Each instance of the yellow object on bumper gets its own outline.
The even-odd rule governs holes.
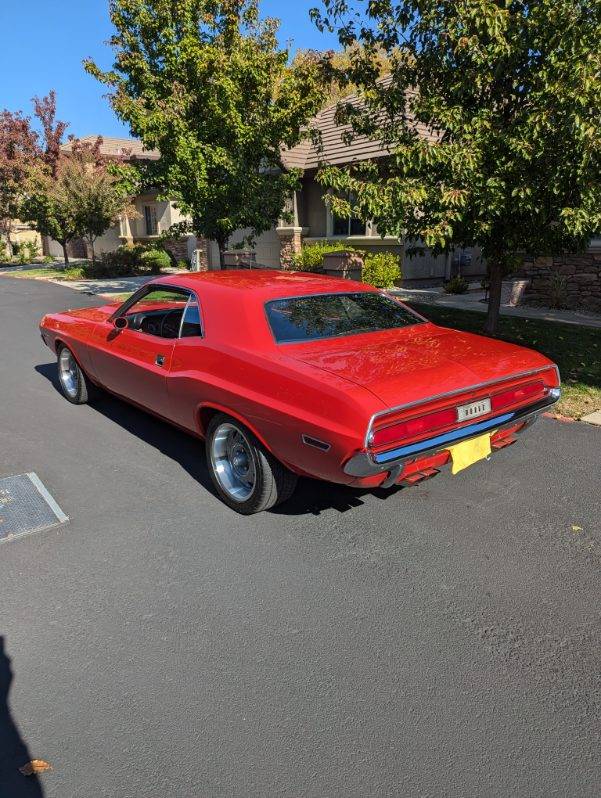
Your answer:
[[[477,437],[459,443],[448,447],[451,454],[452,462],[452,474],[455,474],[479,461],[488,457],[491,455],[491,437],[496,430],[491,433],[487,433]]]

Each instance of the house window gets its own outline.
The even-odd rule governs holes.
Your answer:
[[[146,235],[151,236],[157,235],[158,231],[156,205],[145,205],[144,208]]]
[[[338,217],[332,213],[332,235],[341,237],[358,236],[363,236],[367,235],[366,224],[363,220],[358,217],[353,216],[345,217]],[[348,200],[352,204],[354,200],[351,195]]]

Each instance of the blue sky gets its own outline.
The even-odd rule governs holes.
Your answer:
[[[105,68],[112,64],[111,50],[105,43],[112,33],[108,13],[108,0],[23,0],[16,2],[0,1],[0,29],[3,35],[0,50],[0,74],[4,75],[0,92],[0,109],[21,110],[31,114],[31,98],[35,95],[43,96],[53,87],[57,93],[58,117],[70,123],[68,132],[80,136],[96,133],[115,136],[128,135],[128,131],[114,115],[103,95],[105,89],[83,71],[82,60],[89,55]],[[323,49],[336,47],[335,37],[319,33],[309,18],[309,9],[320,4],[318,0],[262,0],[261,9],[262,15],[279,17],[281,21],[280,36],[282,43],[291,40],[293,49],[313,47]]]

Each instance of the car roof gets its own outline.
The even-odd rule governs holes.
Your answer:
[[[204,288],[214,291],[235,292],[244,292],[247,296],[252,290],[252,296],[261,301],[265,301],[272,298],[331,293],[366,291],[375,291],[374,287],[355,281],[304,272],[269,269],[240,269],[232,270],[179,273],[159,278],[156,283],[174,285],[198,291]]]

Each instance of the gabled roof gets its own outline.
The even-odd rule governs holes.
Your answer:
[[[160,156],[159,150],[146,150],[139,139],[101,136],[102,140],[100,148],[101,154],[110,157],[121,157],[126,156],[130,158],[153,160],[157,160]],[[90,135],[79,138],[78,140],[83,143],[92,145],[97,141],[98,135]],[[63,147],[64,150],[71,150],[72,146],[72,142],[67,142]]]
[[[296,146],[283,152],[282,158],[286,168],[316,169],[320,164],[339,165],[360,161],[385,157],[391,155],[391,150],[379,141],[353,132],[349,145],[345,141],[345,136],[352,133],[351,123],[336,124],[337,103],[325,108],[315,116],[309,126],[319,132],[321,139],[319,146],[307,139]],[[436,140],[436,134],[421,123],[415,123],[415,128],[421,136],[429,140]],[[361,106],[361,100],[356,94],[345,98],[340,102]],[[382,80],[383,84],[389,80],[388,75]]]

